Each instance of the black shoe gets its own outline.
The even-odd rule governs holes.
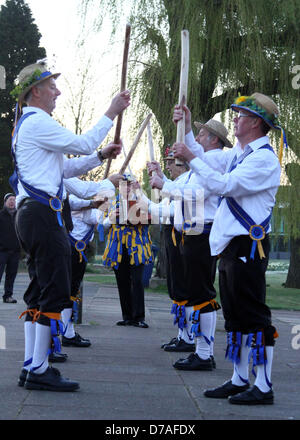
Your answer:
[[[25,383],[28,371],[24,367],[21,371],[21,374],[20,374],[18,382],[18,386],[23,387]]]
[[[143,328],[147,328],[149,327],[148,324],[147,324],[143,321],[133,321],[132,325],[136,327]]]
[[[36,374],[30,371],[28,372],[24,387],[31,390],[38,390],[61,391],[74,391],[79,389],[79,383],[63,378],[60,373],[57,369],[52,367],[48,367],[46,371],[42,374]]]
[[[133,325],[133,321],[131,320],[121,320],[123,321],[119,321],[115,324],[118,326],[122,326]]]
[[[193,353],[192,353],[185,359],[180,359],[173,364],[173,367],[180,370],[184,370],[193,371],[193,370],[212,371],[213,369],[211,358],[205,359],[200,358],[197,354]]]
[[[250,385],[248,384],[241,386],[237,386],[233,384],[232,384],[231,380],[218,387],[214,389],[206,390],[204,391],[204,395],[205,397],[214,398],[227,398],[231,396],[233,396],[242,392],[248,389]]]
[[[258,387],[254,385],[253,387],[248,390],[238,394],[229,398],[229,402],[232,404],[248,405],[271,404],[275,403],[274,402],[274,394],[272,388],[270,391],[266,392],[262,392]]]
[[[165,343],[161,345],[162,350],[163,349],[167,346],[170,345],[177,343],[175,342],[179,340],[178,339],[177,337],[173,337],[168,343]]]
[[[193,344],[186,343],[183,339],[179,339],[179,340],[176,338],[175,342],[164,347],[164,350],[168,352],[194,352],[195,350],[195,344],[191,343]]]
[[[89,347],[91,344],[91,342],[87,339],[82,338],[78,333],[75,333],[75,336],[72,338],[67,338],[63,336],[62,337],[62,346],[66,346],[83,347]]]
[[[68,355],[63,353],[55,352],[54,352],[50,354],[48,358],[48,361],[52,363],[61,363],[66,361],[68,357]]]
[[[17,300],[16,300],[11,296],[7,297],[3,297],[3,302],[5,303],[9,303],[13,304],[17,303]]]

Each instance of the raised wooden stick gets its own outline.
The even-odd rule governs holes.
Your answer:
[[[149,152],[150,159],[151,161],[155,161],[155,156],[154,151],[152,134],[151,127],[151,123],[150,120],[147,126],[147,136],[148,140]],[[154,202],[158,202],[159,200],[160,195],[160,191],[156,188],[154,190]],[[157,173],[155,171],[151,174],[153,175],[156,175]]]
[[[121,83],[120,92],[124,91],[126,88],[127,67],[128,61],[128,56],[130,39],[131,27],[128,23],[126,26],[125,39],[123,55],[123,59],[121,79]],[[119,143],[122,124],[123,112],[122,112],[118,115],[117,122],[115,131],[114,142],[115,143]],[[110,157],[107,162],[106,170],[105,171],[104,178],[105,180],[108,176],[112,160]]]
[[[123,152],[125,160],[126,160],[127,156],[126,149],[125,150],[125,146],[123,143]],[[127,167],[130,174],[133,176],[133,173],[129,165],[127,166],[129,167]]]
[[[143,122],[140,128],[132,146],[129,152],[128,153],[126,158],[119,172],[119,174],[124,174],[125,171],[134,153],[140,139],[144,131],[152,116],[152,114],[150,113]]]
[[[179,104],[181,108],[187,104],[188,83],[189,65],[189,32],[186,30],[181,30],[181,67],[180,76],[179,99]],[[177,124],[177,133],[176,142],[184,143],[185,137],[185,118],[183,117]],[[178,159],[175,160],[176,165],[180,165],[183,163]]]

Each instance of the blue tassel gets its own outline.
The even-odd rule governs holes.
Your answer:
[[[97,230],[98,230],[99,237],[99,241],[102,242],[104,242],[104,228],[102,224],[98,224]]]
[[[252,341],[252,339],[254,335],[254,333],[250,333],[247,338],[246,345],[249,347],[251,347]]]
[[[257,246],[257,241],[253,240],[252,246],[251,248],[250,259],[253,260],[254,260],[256,248]]]
[[[83,259],[87,262],[88,262],[88,261],[83,251],[81,251],[80,254],[81,254]]]
[[[200,320],[200,310],[196,310],[198,311],[195,311],[193,318],[194,321],[199,322]]]
[[[178,324],[179,329],[183,330],[186,326],[186,323],[185,318],[181,317],[180,319],[179,317]]]
[[[176,312],[177,306],[174,302],[171,309],[171,314],[176,314]]]
[[[61,350],[61,345],[59,337],[58,337],[60,333],[63,333],[63,325],[61,321],[57,321],[53,319],[50,320],[51,333],[53,344],[53,352],[60,352]]]
[[[59,225],[62,227],[63,225],[61,213],[60,211],[57,211],[57,217]]]
[[[78,305],[76,301],[73,302],[73,308],[72,306],[73,311],[73,314],[75,322],[77,322],[78,318]]]
[[[240,353],[242,337],[241,332],[229,332],[227,335],[227,343],[228,341],[225,357],[232,361],[234,363],[238,364],[240,361]]]
[[[194,323],[191,328],[191,332],[194,333],[195,336],[198,337],[202,335],[201,333],[200,324],[198,323]]]

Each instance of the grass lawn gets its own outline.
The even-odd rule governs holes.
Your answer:
[[[286,281],[287,273],[272,272],[266,274],[267,286],[267,303],[269,307],[275,309],[296,310],[300,310],[300,289],[288,288],[283,287],[282,284]]]
[[[286,273],[282,273],[273,271],[275,272],[268,272],[266,276],[267,284],[267,303],[269,307],[273,309],[294,310],[300,310],[300,289],[286,288],[282,286],[286,279]],[[93,274],[86,274],[84,279],[87,281],[96,282],[103,285],[116,285],[116,282],[114,274],[103,275]],[[146,291],[159,293],[167,295],[167,289],[165,285],[154,288],[145,288]],[[218,292],[218,284],[216,281],[216,288]]]

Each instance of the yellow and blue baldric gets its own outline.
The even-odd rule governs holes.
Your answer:
[[[20,177],[19,171],[18,170],[15,152],[15,145],[16,137],[21,126],[25,119],[36,112],[30,112],[23,115],[22,116],[15,127],[12,139],[12,146],[11,151],[15,166],[13,175],[9,178],[9,182],[14,191],[17,196],[18,194],[18,182],[20,182],[27,193],[30,197],[46,206],[50,206],[51,209],[57,213],[57,219],[60,226],[63,226],[62,217],[61,215],[63,206],[62,198],[63,196],[63,178],[60,184],[59,189],[55,197],[49,195],[43,191],[37,189],[23,181]]]
[[[118,269],[119,263],[122,261],[123,247],[127,249],[130,260],[130,264],[133,265],[147,264],[153,261],[151,245],[152,244],[149,232],[149,225],[123,225],[113,224],[109,231],[106,248],[103,257],[103,264],[108,267]]]
[[[75,239],[69,232],[69,239],[71,244],[79,254],[80,258],[81,263],[83,258],[87,263],[87,258],[84,253],[84,252],[94,233],[94,225],[93,225],[84,237],[80,240]]]
[[[265,238],[266,233],[269,227],[272,214],[272,211],[270,214],[261,224],[257,224],[246,212],[236,201],[233,197],[225,197],[226,202],[229,209],[233,215],[238,221],[249,233],[249,235],[253,242],[250,255],[250,259],[254,260],[255,252],[257,247],[261,259],[265,257],[261,241]],[[254,151],[250,151],[245,155],[243,155],[243,159],[236,162],[236,157],[230,167],[229,172],[236,168],[236,166],[244,160],[246,156],[252,153]],[[258,149],[268,149],[274,153],[273,149],[270,145],[266,144]]]

